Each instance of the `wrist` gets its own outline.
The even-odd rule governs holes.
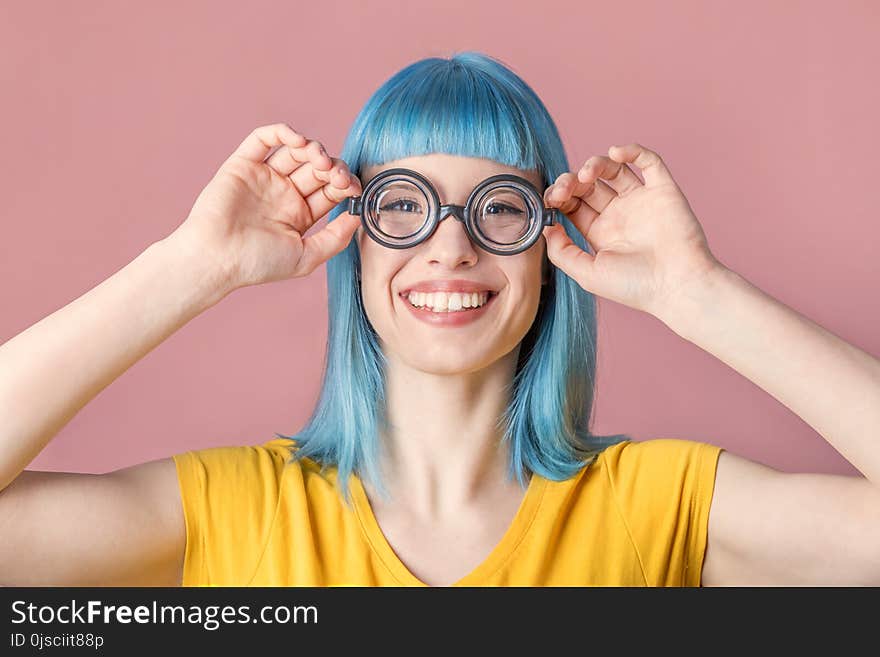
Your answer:
[[[661,309],[653,314],[678,335],[689,340],[694,336],[699,334],[701,328],[709,323],[713,314],[713,309],[723,302],[725,290],[729,289],[739,277],[736,273],[716,260],[713,265],[682,287],[664,303]]]
[[[193,292],[195,302],[206,309],[216,304],[236,288],[232,281],[232,277],[227,269],[218,259],[214,258],[208,249],[200,249],[197,244],[182,234],[176,231],[152,245],[169,266],[174,268]]]

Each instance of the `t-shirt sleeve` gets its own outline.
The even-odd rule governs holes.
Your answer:
[[[717,461],[722,448],[707,443],[676,439],[663,438],[637,442],[630,441],[611,451],[609,470],[618,506],[628,529],[649,586],[700,586],[703,562],[707,544],[709,514],[713,496]]]
[[[257,446],[215,447],[174,455],[186,527],[186,542],[182,586],[246,586],[253,575],[269,535],[277,507],[281,477],[289,452],[279,438]]]

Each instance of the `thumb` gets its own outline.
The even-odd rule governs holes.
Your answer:
[[[324,228],[313,234],[303,238],[303,253],[298,268],[304,276],[310,273],[321,264],[340,252],[347,247],[360,224],[360,217],[343,211],[336,219],[329,222]]]
[[[547,245],[547,254],[550,261],[576,282],[584,289],[590,292],[596,293],[593,288],[595,265],[595,257],[585,251],[575,243],[566,232],[563,226],[558,223],[544,228],[543,232]]]

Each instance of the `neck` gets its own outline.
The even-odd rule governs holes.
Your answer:
[[[440,375],[415,369],[389,354],[386,372],[386,396],[389,431],[380,437],[383,449],[382,473],[390,495],[423,517],[440,518],[452,516],[468,505],[519,485],[507,479],[509,451],[501,445],[503,429],[498,426],[507,405],[519,351],[519,347],[482,370],[462,374]]]

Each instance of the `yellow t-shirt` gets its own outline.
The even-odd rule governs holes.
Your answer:
[[[480,565],[454,584],[458,586],[700,586],[718,455],[723,449],[707,443],[665,438],[613,444],[570,479],[557,483],[534,474],[515,517],[502,539]],[[174,455],[186,523],[186,547],[182,584],[190,586],[425,586],[400,560],[382,534],[357,475],[350,479],[354,508],[349,510],[335,486],[336,468],[321,476],[318,464],[308,459],[287,463],[294,442],[278,438],[257,446],[216,447]]]

